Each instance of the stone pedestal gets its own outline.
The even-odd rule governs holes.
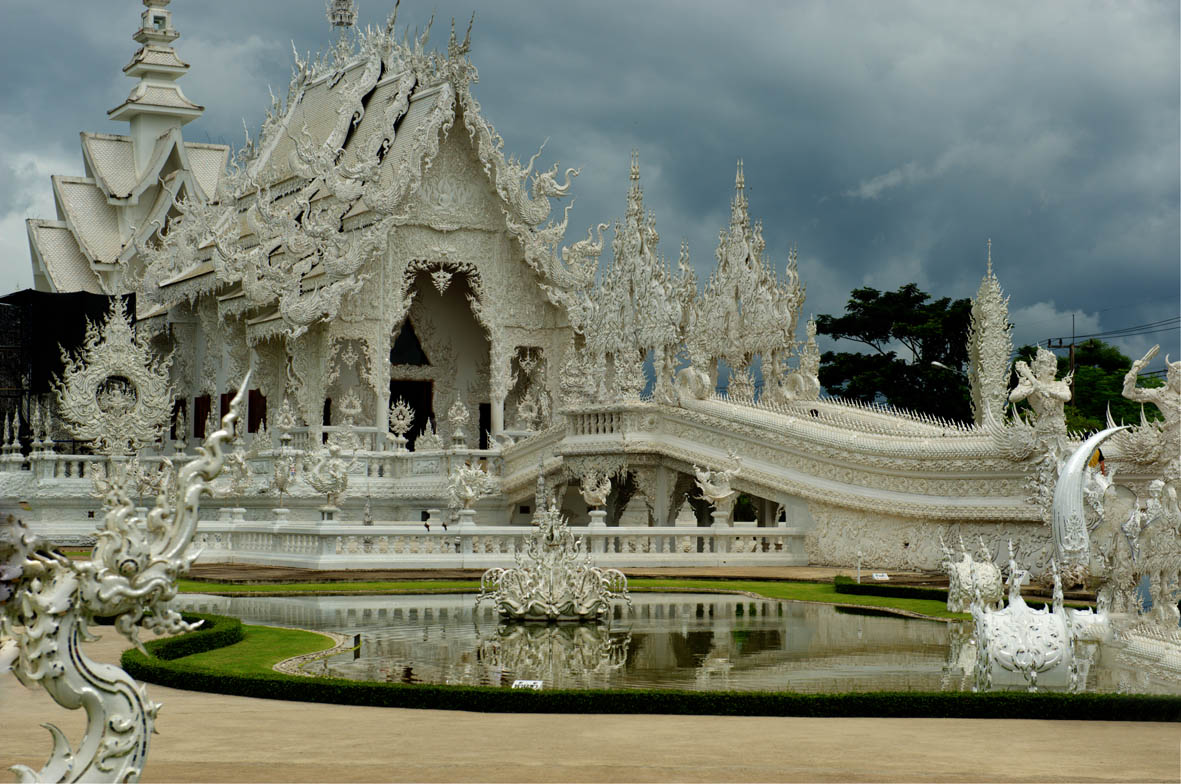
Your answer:
[[[229,507],[223,507],[218,510],[218,515],[217,520],[220,522],[230,522],[232,518],[232,509]]]
[[[598,531],[605,531],[607,527],[606,522],[606,510],[599,508],[593,509],[589,512],[590,520],[587,527],[591,530]],[[606,538],[602,536],[589,537],[590,543],[590,549],[592,553],[604,553],[606,550]]]
[[[245,522],[245,508],[241,507],[234,507],[230,509],[231,515],[231,520],[234,522]]]
[[[714,531],[719,532],[730,528],[728,521],[729,514],[728,510],[715,508],[711,514],[712,522],[711,527]],[[714,536],[714,551],[718,553],[723,553],[728,552],[729,537]]]
[[[321,521],[327,522],[328,521],[334,521],[341,510],[334,505],[326,505],[320,507]]]
[[[289,517],[290,511],[288,508],[278,507],[273,509],[274,519],[276,523],[285,523],[289,522]]]
[[[475,531],[477,527],[475,520],[475,511],[469,508],[459,509],[458,516],[458,530],[461,536],[461,553],[465,555],[469,555],[473,553],[472,535]]]

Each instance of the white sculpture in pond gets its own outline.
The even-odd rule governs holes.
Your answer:
[[[198,553],[188,549],[197,528],[199,499],[224,466],[223,445],[229,441],[244,393],[237,393],[221,428],[207,437],[199,456],[181,468],[175,486],[161,496],[145,519],[135,515],[132,499],[116,481],[109,490],[112,500],[90,561],[69,559],[25,532],[22,525],[10,518],[0,570],[0,673],[11,670],[26,687],[40,683],[59,704],[72,710],[82,706],[87,712],[87,731],[78,749],[71,749],[66,737],[55,725],[47,725],[55,744],[48,763],[39,772],[22,765],[12,767],[23,781],[137,782],[142,772],[159,705],[148,699],[145,689],[120,668],[91,660],[81,647],[95,616],[115,617],[115,628],[143,651],[138,635],[139,628],[170,635],[195,628],[167,605],[177,594],[177,578],[186,572]],[[249,375],[240,388],[246,390]]]
[[[1000,570],[994,563],[982,539],[980,543],[980,560],[976,561],[964,546],[962,538],[960,540],[960,557],[956,560],[940,535],[940,544],[944,554],[943,568],[947,571],[949,578],[947,609],[954,612],[966,612],[977,595],[982,602],[991,607],[999,607],[1003,597],[1003,582]]]
[[[480,593],[476,603],[491,599],[500,615],[513,620],[588,621],[606,618],[614,600],[621,599],[631,604],[627,591],[627,578],[617,569],[604,569],[594,566],[581,540],[570,531],[566,519],[557,508],[539,508],[534,518],[535,529],[525,543],[525,548],[515,553],[516,567],[490,569],[482,575]]]
[[[1054,585],[1052,608],[1034,609],[1027,605],[1021,595],[1020,586],[1029,574],[1018,568],[1010,542],[1009,583],[1008,607],[998,610],[990,610],[979,597],[971,606],[975,630],[977,657],[976,670],[977,688],[988,690],[1008,673],[1020,676],[1031,691],[1037,691],[1039,678],[1052,671],[1060,671],[1070,675],[1073,662],[1073,640],[1067,615],[1063,607],[1063,596],[1057,570],[1052,566]],[[1071,685],[1076,685],[1076,679],[1071,677]]]

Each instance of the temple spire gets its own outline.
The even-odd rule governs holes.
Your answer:
[[[357,18],[356,3],[352,0],[328,0],[327,7],[327,17],[332,27],[341,28],[342,32],[355,26]]]
[[[189,70],[189,65],[180,60],[172,46],[179,34],[172,25],[171,14],[167,9],[170,0],[142,0],[145,8],[140,29],[132,36],[141,46],[123,70],[126,75],[140,79],[125,101],[107,113],[110,119],[129,122],[135,154],[137,172],[143,169],[151,157],[157,139],[169,129],[178,128],[200,116],[205,108],[189,101],[175,82]]]

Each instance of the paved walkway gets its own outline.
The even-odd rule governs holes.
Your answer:
[[[839,719],[742,717],[488,714],[325,705],[212,695],[148,685],[149,697],[163,703],[143,780],[147,782],[398,781],[447,782],[797,781],[1074,782],[1177,782],[1181,776],[1181,725],[1114,722],[1060,722],[1021,720]],[[27,691],[12,677],[0,676],[0,767],[20,763],[39,768],[48,757],[52,742],[40,722],[58,723],[76,746],[86,719],[81,711],[62,711],[41,691]],[[114,662],[126,642],[109,628],[99,630],[104,639],[87,645],[91,657]]]

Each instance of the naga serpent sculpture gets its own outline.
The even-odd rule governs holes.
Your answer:
[[[11,767],[21,782],[137,781],[142,773],[159,705],[148,698],[145,689],[119,667],[89,659],[80,643],[96,639],[88,630],[95,617],[113,617],[115,628],[143,652],[137,633],[141,628],[167,635],[196,629],[166,604],[177,594],[177,580],[200,554],[187,552],[197,527],[200,498],[225,464],[224,445],[230,440],[249,381],[248,372],[218,430],[207,437],[196,458],[180,468],[175,482],[167,485],[146,518],[137,517],[123,480],[115,476],[109,484],[104,501],[107,511],[90,561],[75,561],[53,550],[49,544],[29,534],[21,523],[9,517],[7,542],[0,543],[0,553],[6,549],[4,591],[0,591],[0,673],[10,670],[30,689],[39,682],[61,707],[87,710],[87,729],[79,747],[74,751],[60,729],[47,723],[54,745],[50,759],[39,772],[20,765]]]

